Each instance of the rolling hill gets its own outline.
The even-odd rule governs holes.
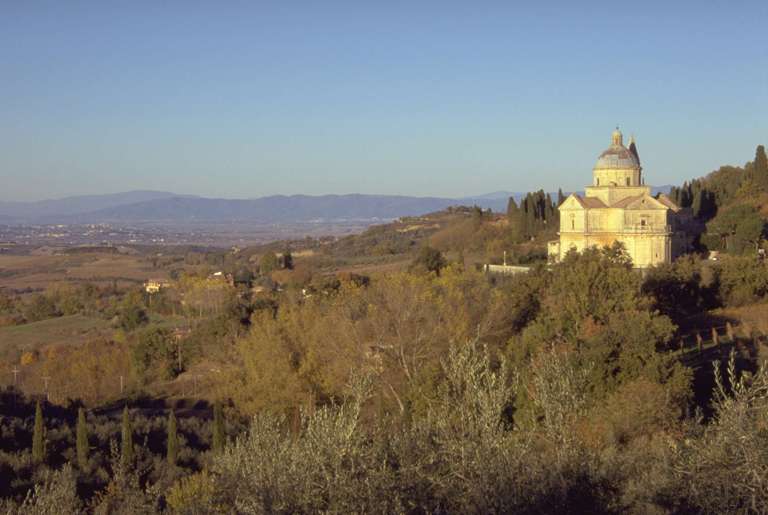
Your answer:
[[[81,196],[32,202],[0,202],[0,223],[45,223],[49,224],[64,223],[80,224],[99,223],[155,223],[248,222],[270,224],[277,223],[390,220],[403,216],[420,215],[459,205],[475,205],[498,212],[505,212],[510,195],[519,201],[526,193],[501,191],[471,197],[455,198],[355,194],[311,196],[307,195],[271,196],[249,199],[232,199],[210,198],[156,191],[133,191],[117,194]],[[653,190],[669,191],[668,185]]]
[[[141,190],[127,192],[99,195],[87,195],[27,202],[17,201],[0,201],[0,219],[4,218],[15,219],[19,221],[42,221],[48,217],[55,218],[91,212],[103,209],[110,208],[153,200],[164,199],[180,196],[169,192]]]

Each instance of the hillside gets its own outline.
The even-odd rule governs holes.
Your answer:
[[[756,251],[764,242],[768,226],[768,159],[763,144],[756,148],[754,159],[746,163],[743,167],[731,166],[723,166],[704,177],[685,182],[681,187],[673,188],[670,195],[680,207],[691,209],[692,214],[701,224],[705,224],[705,230],[696,243],[699,251],[724,251],[737,254]]]

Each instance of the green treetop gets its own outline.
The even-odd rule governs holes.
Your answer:
[[[88,458],[89,448],[87,428],[84,408],[80,407],[78,411],[78,419],[76,429],[76,447],[78,464],[81,470],[87,469],[88,465]]]
[[[220,452],[224,449],[226,438],[225,432],[223,410],[220,402],[217,402],[214,406],[213,435],[212,447],[215,452]]]
[[[38,464],[43,462],[45,458],[45,428],[41,404],[40,404],[39,400],[36,405],[33,433],[32,448],[32,459],[34,463]]]
[[[128,465],[132,464],[134,455],[132,429],[128,407],[126,406],[123,411],[122,417],[121,438],[121,456],[123,465],[129,466]]]
[[[175,465],[178,457],[178,447],[179,445],[177,431],[177,421],[173,409],[170,410],[167,426],[167,460],[170,465]]]

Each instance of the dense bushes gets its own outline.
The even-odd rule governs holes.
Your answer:
[[[768,263],[755,257],[722,255],[715,261],[704,261],[691,257],[682,258],[669,265],[664,265],[651,269],[643,285],[643,290],[653,301],[655,307],[678,323],[684,319],[718,307],[735,307],[768,299]]]
[[[767,508],[768,457],[765,430],[768,395],[768,376],[763,368],[751,376],[740,376],[732,360],[727,380],[719,380],[715,416],[709,426],[694,422],[654,421],[649,403],[664,401],[643,386],[625,399],[646,414],[625,425],[624,440],[600,446],[590,436],[589,425],[601,422],[589,407],[589,370],[576,363],[574,352],[553,346],[531,363],[528,381],[521,379],[522,371],[497,360],[477,342],[452,346],[439,365],[444,379],[427,409],[405,420],[382,419],[376,424],[365,423],[373,384],[367,376],[353,376],[341,402],[302,415],[297,425],[283,416],[262,412],[254,417],[248,431],[215,456],[204,471],[182,478],[167,469],[144,478],[139,471],[114,464],[108,488],[93,498],[95,512],[113,513],[152,512],[168,507],[175,513],[350,513],[511,513],[573,512],[580,513],[685,513],[764,512]],[[41,475],[19,512],[45,513],[52,505],[71,513],[81,504],[75,493],[76,474],[67,466],[57,473]],[[517,425],[512,407],[522,391],[527,389],[536,409],[532,424]]]
[[[31,458],[33,410],[28,406],[0,432],[3,495],[21,503],[33,485],[39,485],[26,506],[48,506],[51,498],[61,497],[62,507],[73,499],[94,512],[240,512],[244,513],[375,512],[446,513],[556,512],[698,512],[766,509],[763,490],[768,474],[765,434],[768,393],[765,371],[741,376],[734,360],[726,379],[720,381],[710,420],[697,419],[693,393],[692,371],[681,363],[679,350],[671,345],[677,322],[708,307],[764,297],[765,265],[753,259],[730,257],[716,263],[686,260],[652,271],[646,279],[632,269],[620,247],[569,255],[563,263],[518,277],[493,277],[450,264],[438,274],[421,271],[376,277],[371,281],[334,280],[305,294],[289,290],[251,315],[248,335],[237,337],[246,328],[217,295],[211,298],[216,324],[200,322],[188,339],[213,339],[232,350],[215,394],[230,398],[235,409],[251,420],[249,430],[224,446],[219,407],[212,422],[186,416],[169,418],[167,412],[131,413],[129,421],[135,457],[121,460],[119,408],[88,416],[86,431],[76,430],[76,406],[46,418],[45,463],[36,466]],[[132,333],[128,344],[112,344],[124,367],[132,358],[135,370],[159,377],[177,362],[176,347],[168,330],[152,328]],[[79,497],[67,497],[72,485],[63,464],[80,462],[74,473]],[[90,450],[86,459],[79,457],[77,433],[85,434]],[[752,368],[752,349],[744,348],[738,362]],[[211,358],[211,350],[201,343],[199,356]],[[63,471],[45,476],[46,467]]]

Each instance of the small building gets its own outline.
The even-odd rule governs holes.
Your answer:
[[[502,265],[490,264],[483,264],[483,271],[490,274],[511,275],[526,273],[530,271],[530,267],[524,266],[512,265],[500,264]]]
[[[163,289],[170,287],[170,282],[160,279],[151,279],[146,281],[144,285],[145,290],[147,293],[154,294],[159,292]]]

